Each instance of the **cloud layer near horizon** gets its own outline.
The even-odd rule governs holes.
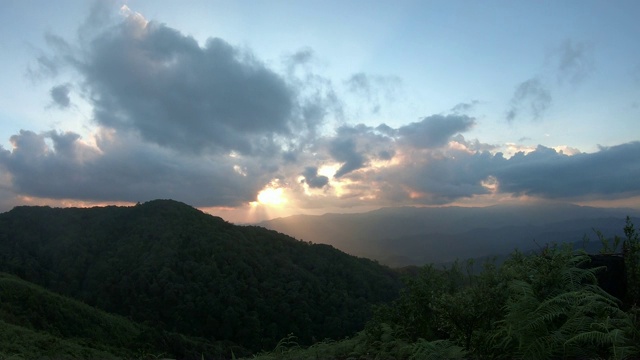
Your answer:
[[[77,80],[73,84],[67,80],[49,90],[54,105],[63,111],[71,106],[70,92],[75,91],[90,104],[95,134],[85,139],[72,129],[37,133],[26,129],[11,137],[12,149],[0,148],[0,184],[4,193],[40,198],[112,202],[173,198],[198,206],[237,207],[255,200],[259,190],[269,186],[285,188],[291,202],[303,207],[372,205],[445,204],[461,199],[493,194],[508,194],[567,200],[611,199],[640,195],[640,143],[634,142],[602,149],[595,153],[569,155],[544,146],[508,157],[498,151],[499,146],[466,139],[463,134],[482,122],[463,113],[473,105],[457,106],[451,114],[434,114],[402,126],[350,124],[343,120],[343,106],[335,86],[328,79],[308,72],[299,77],[296,67],[304,67],[314,54],[306,50],[289,57],[288,72],[278,73],[246,49],[235,47],[222,39],[212,37],[203,44],[166,25],[147,21],[139,14],[129,12],[122,21],[101,20],[74,43],[50,34],[46,35],[52,51],[38,59],[40,75],[59,76],[68,70]],[[551,103],[551,96],[537,76],[517,85],[507,117],[512,121],[524,110],[539,118]],[[348,91],[370,99],[376,112],[383,97],[375,85],[394,90],[402,83],[398,78],[358,73],[344,81]],[[558,56],[559,81],[578,82],[590,69],[580,61],[586,51],[580,44],[566,43]],[[332,129],[327,119],[338,120]]]

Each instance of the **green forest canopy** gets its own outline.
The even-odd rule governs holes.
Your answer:
[[[488,263],[480,274],[472,270],[472,262],[441,270],[430,265],[408,271],[393,271],[368,260],[352,257],[327,246],[307,243],[257,227],[239,227],[175,201],[155,201],[136,206],[83,209],[54,209],[46,207],[20,207],[0,215],[0,270],[14,275],[0,274],[0,359],[14,357],[49,357],[152,358],[160,355],[178,358],[228,358],[273,349],[259,354],[258,359],[366,359],[489,358],[493,359],[600,358],[623,359],[640,357],[640,316],[636,305],[640,299],[640,247],[636,230],[628,218],[624,238],[610,239],[601,236],[605,249],[624,252],[628,290],[623,302],[604,292],[597,284],[597,275],[607,269],[589,267],[589,255],[566,247],[548,246],[533,254],[513,253],[501,267]],[[404,278],[402,291],[399,279]]]
[[[73,208],[19,207],[0,215],[0,270],[102,309],[163,330],[202,337],[214,341],[230,341],[242,348],[255,351],[273,346],[283,337],[294,331],[303,343],[311,343],[312,338],[342,338],[361,329],[371,315],[371,304],[387,302],[397,297],[401,284],[395,272],[372,261],[347,255],[327,245],[310,244],[264,228],[234,225],[178,202],[167,200],[159,200],[132,207]]]

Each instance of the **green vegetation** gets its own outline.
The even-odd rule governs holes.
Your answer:
[[[89,306],[53,293],[8,274],[0,274],[0,318],[3,322],[3,350],[33,357],[27,350],[26,344],[31,343],[39,350],[44,351],[51,346],[55,352],[72,351],[71,342],[63,339],[76,339],[77,350],[100,349],[114,355],[131,355],[134,349],[127,349],[132,339],[139,338],[142,331],[141,327],[125,319],[100,312]],[[48,334],[38,341],[38,334]],[[77,355],[84,352],[72,352]],[[17,332],[21,336],[14,336]]]
[[[0,358],[22,358],[26,359],[46,357],[55,358],[106,358],[142,359],[167,354],[198,358],[204,353],[222,355],[223,349],[217,348],[203,339],[193,338],[156,329],[135,323],[123,317],[109,314],[73,299],[59,295],[11,275],[0,273]]]
[[[421,268],[418,273],[406,278],[406,286],[399,298],[389,305],[379,306],[373,318],[362,332],[351,338],[336,342],[324,341],[307,348],[299,347],[291,336],[273,351],[263,353],[256,359],[529,359],[640,359],[640,313],[632,290],[639,284],[633,282],[633,271],[638,265],[636,256],[626,262],[630,294],[625,304],[602,290],[597,283],[597,274],[606,269],[589,267],[590,257],[582,250],[575,251],[568,246],[547,246],[538,253],[528,254],[516,252],[499,268],[489,262],[478,275],[471,271],[473,263],[457,264],[448,269],[439,270],[430,265]],[[639,237],[628,219],[623,244],[626,249],[637,249]]]
[[[638,308],[640,239],[628,218],[622,239],[604,239],[612,249],[621,245],[626,260],[627,292],[622,301],[606,293],[598,284],[598,277],[605,269],[589,265],[591,258],[585,252],[565,246],[548,246],[535,253],[514,252],[500,267],[489,261],[479,272],[471,261],[440,269],[432,265],[395,272],[368,260],[349,256],[329,246],[306,243],[259,227],[238,227],[174,201],[155,201],[137,206],[84,209],[53,209],[45,207],[20,207],[0,216],[0,271],[0,308],[0,360],[34,358],[154,359],[162,357],[188,359],[254,358],[266,359],[625,359],[640,358],[640,312]]]
[[[121,315],[159,331],[203,338],[225,350],[224,354],[240,356],[275,346],[280,339],[293,332],[302,344],[311,345],[314,338],[343,338],[361,330],[372,314],[370,305],[390,301],[396,297],[402,284],[395,272],[372,261],[347,255],[329,246],[302,242],[276,232],[257,227],[242,227],[233,225],[183,204],[166,200],[159,200],[132,207],[112,207],[85,209],[54,209],[47,207],[19,207],[0,215],[0,270],[108,312]],[[170,355],[179,356],[194,351],[184,343],[170,338],[172,344],[177,342],[179,346],[167,345]]]

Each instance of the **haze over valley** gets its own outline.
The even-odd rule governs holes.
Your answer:
[[[423,265],[431,263],[446,263],[457,260],[505,255],[516,249],[523,251],[537,250],[551,243],[575,243],[579,248],[586,235],[593,243],[588,249],[595,250],[600,241],[594,230],[600,231],[607,236],[621,235],[625,217],[630,216],[638,222],[640,212],[632,209],[597,208],[558,203],[539,203],[522,206],[512,205],[499,205],[488,207],[387,208],[359,214],[327,214],[319,216],[300,215],[263,222],[260,225],[306,241],[329,244],[348,253],[377,260],[390,266]]]

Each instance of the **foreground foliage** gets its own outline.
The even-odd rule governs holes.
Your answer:
[[[637,257],[627,257],[628,294],[624,302],[608,294],[598,286],[597,275],[607,269],[590,267],[590,257],[582,250],[573,250],[567,246],[547,246],[538,253],[528,254],[516,252],[499,268],[489,262],[478,275],[472,271],[473,263],[456,263],[451,268],[439,270],[430,265],[421,268],[417,275],[406,278],[407,286],[396,301],[389,305],[379,306],[365,330],[353,337],[339,342],[320,342],[309,348],[300,348],[291,336],[273,351],[261,354],[257,359],[633,359],[640,358],[640,315],[635,298],[638,284],[634,280],[638,266]],[[638,249],[638,235],[628,218],[623,245],[628,254]]]

